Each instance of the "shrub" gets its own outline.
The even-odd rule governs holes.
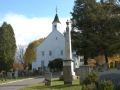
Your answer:
[[[88,74],[88,75],[83,82],[83,84],[87,85],[88,84],[95,83],[95,85],[98,81],[98,74],[94,72],[95,73],[92,73]]]
[[[94,84],[90,84],[89,87],[85,87],[87,86],[85,85],[82,86],[82,90],[95,90],[95,85]]]
[[[120,83],[119,83],[116,88],[115,90],[120,90]]]
[[[114,86],[110,80],[108,81],[105,80],[101,82],[99,86],[99,90],[114,90]]]

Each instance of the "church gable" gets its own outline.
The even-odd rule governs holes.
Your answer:
[[[64,35],[59,32],[58,30],[55,30],[51,32],[46,38],[37,48],[38,51],[38,49],[42,50],[46,49],[50,48],[48,49],[56,47],[61,47],[62,44],[64,47],[65,43],[64,45],[65,39]]]

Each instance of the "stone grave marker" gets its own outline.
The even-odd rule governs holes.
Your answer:
[[[14,78],[15,76],[17,79],[18,75],[18,70],[15,70],[14,74]]]
[[[14,72],[7,72],[7,77],[9,78],[13,78],[14,74]]]
[[[98,85],[99,85],[101,81],[108,80],[110,80],[114,85],[115,88],[116,86],[120,81],[120,71],[118,70],[112,70],[110,71],[102,72],[98,73]]]
[[[82,65],[79,67],[80,73],[79,71],[79,76],[80,78],[79,83],[82,84],[84,80],[91,71],[91,69],[89,65]]]
[[[75,71],[75,75],[79,76],[79,68],[76,68]]]
[[[110,68],[111,68],[115,67],[113,66],[113,62],[110,62]]]
[[[45,86],[50,86],[52,83],[52,73],[50,72],[46,72],[45,75]]]
[[[108,63],[105,63],[101,66],[103,67],[103,71],[107,71],[108,69]]]
[[[64,84],[72,84],[72,77],[71,66],[64,66],[63,68],[63,72]]]
[[[46,66],[43,66],[43,72],[46,72]]]
[[[38,73],[42,72],[40,71],[40,67],[38,67]]]
[[[117,69],[120,70],[120,62],[117,62],[116,65]]]
[[[115,61],[115,67],[117,67],[117,65],[118,61]]]

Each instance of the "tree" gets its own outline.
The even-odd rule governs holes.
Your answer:
[[[12,69],[15,58],[16,44],[15,36],[14,33],[13,29],[11,25],[6,23],[5,21],[2,26],[0,28],[0,70],[4,70],[9,71],[11,69]]]
[[[15,57],[16,61],[17,61],[22,64],[23,68],[23,70],[26,70],[27,68],[27,64],[24,57],[25,52],[26,48],[26,46],[24,45],[18,45],[17,48]]]
[[[55,70],[55,68],[61,70],[62,70],[63,66],[63,59],[59,58],[55,59],[51,61],[48,63],[48,67]]]
[[[40,46],[40,42],[41,44],[42,42],[45,38],[40,38],[42,39],[36,40],[34,41],[29,44],[25,52],[24,58],[25,56],[25,62],[29,64],[30,66],[31,60],[36,60],[36,48],[39,44]]]
[[[74,49],[77,53],[77,55],[82,54],[80,55],[84,55],[84,64],[87,65],[88,63],[87,61],[89,57],[93,57],[92,58],[99,55],[100,54],[105,56],[106,63],[108,63],[108,56],[111,56],[117,52],[119,52],[120,49],[117,49],[119,45],[120,45],[118,41],[120,40],[119,35],[116,35],[116,33],[119,34],[119,30],[116,25],[118,24],[117,18],[119,18],[119,16],[117,12],[117,7],[114,7],[113,3],[96,3],[96,1],[94,0],[76,0],[75,3],[73,10],[73,12],[71,12],[72,17],[71,22],[72,20],[72,29],[71,33],[72,39],[72,43],[73,51]]]
[[[71,22],[72,20],[72,29],[71,33],[72,39],[72,46],[74,51],[75,49],[77,55],[84,55],[84,64],[87,65],[88,63],[87,61],[89,57],[93,57],[97,55],[98,55],[95,42],[97,42],[99,40],[98,35],[95,34],[96,23],[99,18],[104,18],[99,15],[102,15],[102,6],[101,8],[100,4],[96,3],[95,0],[84,0],[84,3],[83,0],[76,0],[75,3],[73,10],[73,12],[71,12],[72,17]],[[93,42],[94,40],[94,44]]]

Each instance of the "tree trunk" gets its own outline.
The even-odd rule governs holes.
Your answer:
[[[108,63],[108,59],[106,51],[104,50],[105,59],[106,63]]]
[[[88,58],[86,54],[84,54],[84,65],[88,65]]]

